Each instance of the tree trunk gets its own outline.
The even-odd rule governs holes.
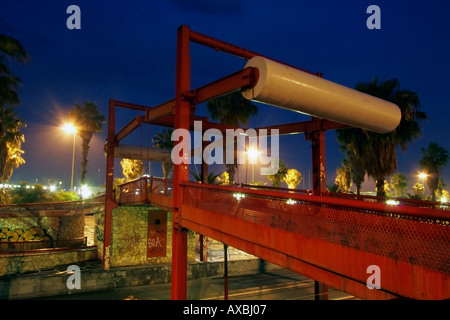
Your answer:
[[[384,187],[384,177],[378,177],[376,181],[376,186],[377,196],[380,197],[385,197],[386,195],[386,193]]]
[[[88,160],[87,160],[89,149],[89,140],[85,139],[82,139],[82,152],[81,171],[80,184],[83,185],[84,185],[85,178],[87,171],[87,166]]]

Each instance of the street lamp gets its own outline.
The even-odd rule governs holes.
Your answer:
[[[73,185],[74,167],[75,149],[75,141],[77,129],[75,128],[73,124],[64,124],[62,128],[65,132],[70,134],[73,133],[73,146],[72,165],[71,182],[71,186],[70,190],[73,190]]]
[[[424,185],[424,191],[425,189],[425,181],[428,176],[429,175],[424,172],[420,172],[418,176],[421,180],[423,187]]]
[[[254,165],[259,155],[259,151],[255,148],[249,148],[247,152],[248,158],[250,160],[252,160],[252,183],[254,183]]]

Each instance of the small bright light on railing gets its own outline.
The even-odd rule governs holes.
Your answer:
[[[89,197],[91,194],[91,193],[88,186],[87,185],[83,185],[80,190],[81,197],[84,199]]]
[[[388,200],[385,202],[389,205],[398,205],[399,203],[399,201],[395,200]]]
[[[292,205],[296,203],[296,201],[291,199],[289,199],[285,202],[288,204]]]
[[[444,196],[443,195],[440,199],[440,202],[443,203],[447,203],[448,201],[448,199]]]
[[[244,198],[245,198],[245,194],[241,193],[234,193],[233,196],[234,197],[239,201]]]

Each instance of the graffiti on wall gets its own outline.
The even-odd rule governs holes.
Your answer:
[[[166,257],[167,241],[167,214],[165,211],[161,211],[149,210],[148,223],[147,246],[147,257]]]

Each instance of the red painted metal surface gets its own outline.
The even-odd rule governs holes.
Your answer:
[[[449,279],[450,275],[450,220],[446,211],[401,205],[393,206],[383,203],[309,195],[305,193],[216,186],[194,183],[183,183],[182,212],[181,223],[185,227],[316,280],[320,282],[364,299],[390,299],[400,297],[418,299],[446,299],[450,297]],[[369,289],[366,284],[369,275],[366,268],[371,265],[379,265],[381,272],[381,289]],[[166,199],[171,200],[170,193],[161,193],[164,180],[155,178],[153,192],[163,194]],[[246,195],[240,201],[234,196],[239,193]],[[158,199],[152,205],[159,206]],[[153,198],[150,191],[149,199]]]
[[[108,124],[108,131],[106,149],[106,177],[105,181],[106,186],[105,195],[105,208],[104,231],[104,240],[103,251],[102,268],[107,271],[110,267],[111,247],[112,210],[118,206],[118,204],[115,200],[113,187],[114,173],[114,149],[116,145],[115,134],[115,113],[116,101],[111,99],[109,103]]]
[[[450,297],[449,275],[450,235],[448,222],[442,221],[439,210],[431,210],[418,216],[414,208],[399,206],[394,207],[378,203],[364,203],[360,201],[336,199],[320,196],[293,195],[256,190],[247,190],[245,198],[238,200],[232,195],[243,190],[238,188],[215,187],[190,183],[183,185],[183,225],[193,230],[305,275],[320,282],[365,299],[385,299],[397,296],[418,299],[445,299]],[[381,270],[381,290],[370,289],[365,285],[368,278],[367,269],[370,265],[378,265]],[[292,204],[287,203],[288,198],[296,202]]]
[[[181,222],[181,212],[179,207],[181,202],[181,194],[180,183],[189,181],[189,165],[184,163],[174,165],[173,215],[173,246],[172,259],[171,298],[174,300],[185,300],[187,293],[187,232]],[[175,129],[181,129],[190,130],[191,103],[187,98],[190,91],[190,52],[189,48],[190,42],[189,36],[190,31],[188,27],[183,26],[178,29],[177,42],[176,86],[175,91]]]

